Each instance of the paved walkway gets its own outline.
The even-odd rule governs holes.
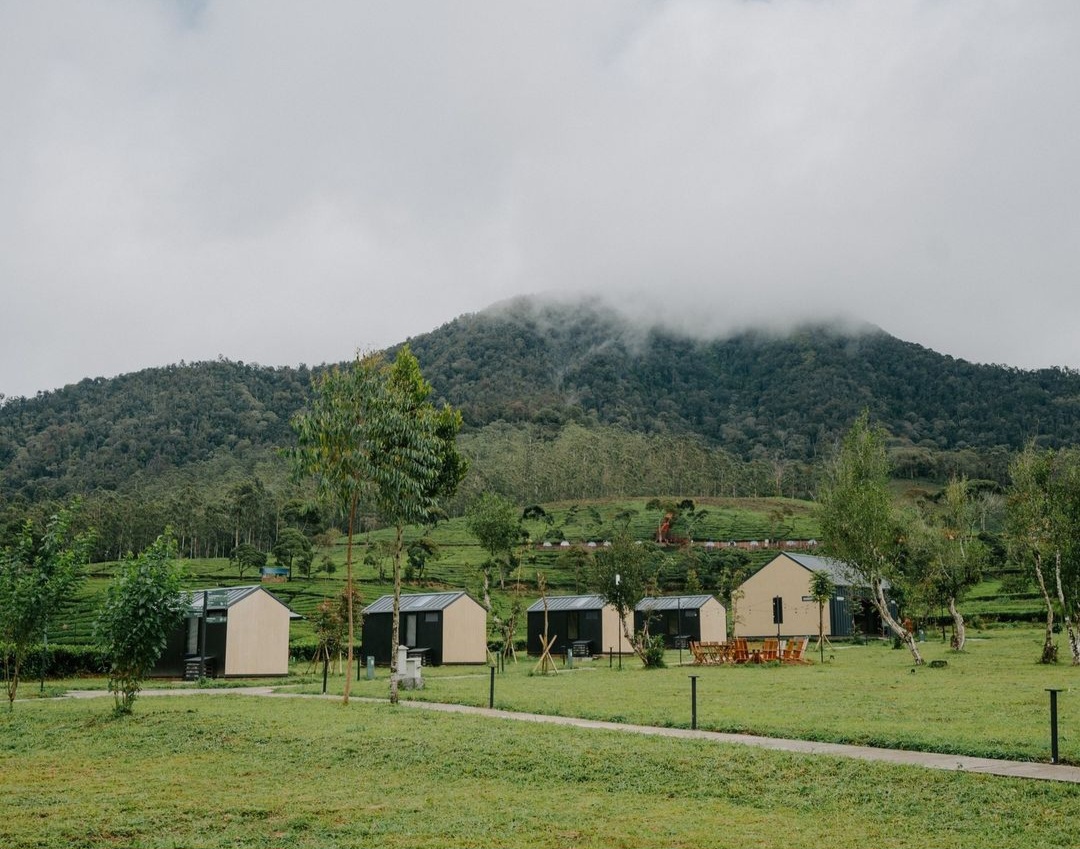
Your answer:
[[[549,724],[644,735],[700,740],[806,754],[825,755],[916,766],[927,768],[1080,784],[1080,767],[1035,762],[1002,760],[937,753],[890,749],[675,728],[647,726],[483,708],[463,705],[403,700],[399,703],[402,708],[477,715],[498,719]],[[268,686],[259,687],[190,689],[186,688],[142,690],[140,696],[220,695],[225,694],[286,698],[317,698],[341,700],[341,695],[319,695],[279,692]],[[68,691],[66,698],[90,698],[111,695],[105,691]],[[352,701],[385,703],[386,699],[353,697]]]

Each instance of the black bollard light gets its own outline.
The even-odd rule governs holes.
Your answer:
[[[690,675],[691,683],[691,706],[692,710],[691,717],[691,730],[697,730],[697,707],[696,684],[698,676],[696,675]]]
[[[496,668],[493,664],[490,668],[489,702],[489,709],[493,709],[494,703],[495,675]]]
[[[1051,763],[1055,764],[1059,763],[1058,727],[1057,702],[1057,694],[1062,690],[1056,689],[1046,688],[1050,695],[1050,718],[1051,740]]]

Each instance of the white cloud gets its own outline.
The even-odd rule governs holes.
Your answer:
[[[514,294],[545,291],[605,293],[628,309],[704,331],[844,313],[958,357],[1026,366],[1080,365],[1080,344],[1061,319],[1080,313],[1074,278],[1078,268],[1080,167],[1075,158],[1080,61],[1072,43],[1080,12],[1072,3],[797,2],[395,3],[45,2],[0,11],[0,229],[7,245],[0,253],[0,393],[29,394],[88,376],[219,355],[277,365],[345,359],[356,349],[390,344]]]

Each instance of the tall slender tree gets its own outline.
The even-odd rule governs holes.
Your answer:
[[[400,638],[400,602],[405,525],[430,523],[442,513],[441,503],[455,493],[467,470],[467,464],[457,451],[456,438],[462,423],[461,413],[447,405],[437,408],[429,399],[433,388],[422,376],[418,361],[406,345],[399,350],[392,364],[385,372],[385,397],[378,417],[373,420],[375,443],[379,448],[373,463],[373,496],[378,515],[395,527],[393,550],[393,592],[391,645],[396,648]],[[391,703],[398,702],[398,673],[396,649],[392,654]]]
[[[393,546],[394,594],[392,621],[392,646],[398,643],[402,551],[406,524],[429,522],[439,513],[441,500],[454,493],[468,466],[455,447],[462,420],[459,412],[446,405],[438,409],[430,402],[431,386],[423,379],[418,362],[406,345],[389,365],[378,353],[358,358],[348,370],[332,369],[318,382],[310,411],[293,418],[299,446],[294,453],[297,470],[316,476],[321,492],[347,511],[346,588],[348,603],[348,662],[343,699],[348,703],[355,633],[353,541],[360,502],[365,499],[371,511],[396,528]],[[391,699],[397,701],[396,650],[392,654]]]
[[[1048,589],[1045,570],[1047,562],[1054,563],[1054,511],[1051,487],[1053,452],[1037,450],[1034,444],[1029,444],[1024,451],[1017,455],[1010,466],[1011,483],[1007,499],[1006,537],[1012,558],[1033,571],[1044,602],[1046,616],[1043,646],[1040,660],[1043,664],[1057,662],[1057,647],[1054,641],[1054,605]]]
[[[315,477],[320,496],[330,502],[346,516],[346,581],[347,619],[346,664],[343,700],[347,705],[350,696],[356,624],[354,567],[353,562],[354,540],[361,501],[371,494],[375,482],[381,411],[385,406],[385,371],[381,357],[374,355],[359,356],[347,368],[332,367],[315,381],[310,409],[295,416],[292,422],[299,446],[291,453],[296,472]]]
[[[885,448],[885,434],[881,426],[872,426],[865,411],[854,423],[844,438],[838,452],[826,469],[825,479],[819,493],[821,532],[830,554],[845,563],[855,579],[869,590],[872,603],[883,621],[897,638],[907,645],[916,665],[921,665],[923,660],[912,631],[904,627],[891,612],[884,592],[885,582],[901,578],[898,562],[903,534],[899,513],[893,506],[888,488],[889,466]]]

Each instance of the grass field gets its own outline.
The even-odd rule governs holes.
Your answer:
[[[635,657],[624,658],[622,671],[605,659],[578,663],[575,669],[545,676],[534,674],[536,660],[523,657],[495,676],[495,706],[499,708],[659,726],[690,727],[690,674],[697,675],[698,723],[703,729],[1023,760],[1049,759],[1049,688],[1066,690],[1059,697],[1059,743],[1061,760],[1080,764],[1080,670],[1064,664],[1049,666],[1037,664],[1042,633],[1031,627],[1005,627],[973,632],[967,651],[958,655],[937,639],[920,644],[926,660],[946,660],[947,668],[913,667],[910,654],[883,642],[827,648],[826,663],[801,666],[678,667],[679,653],[668,652],[669,669],[645,670]],[[426,670],[426,687],[409,698],[487,706],[491,679],[487,667],[444,667]],[[380,669],[376,681],[358,680],[353,688],[356,695],[385,696],[388,671]],[[300,692],[321,691],[321,677],[291,686]],[[330,677],[329,688],[340,693],[343,678]]]
[[[804,847],[861,845],[942,849],[954,847],[1066,847],[1074,844],[1080,813],[1080,789],[1066,785],[762,751],[697,741],[644,738],[612,732],[523,725],[478,717],[433,715],[379,704],[213,694],[142,699],[131,718],[112,719],[109,699],[21,702],[0,720],[0,845],[7,847],[602,847]]]

